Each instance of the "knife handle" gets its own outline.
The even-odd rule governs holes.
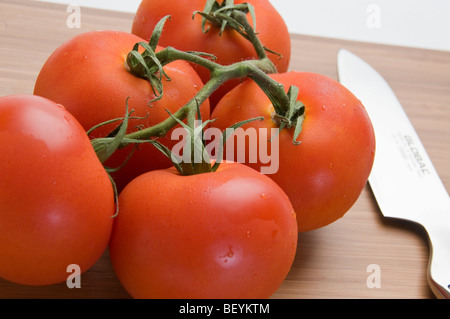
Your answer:
[[[428,282],[435,296],[440,299],[450,299],[450,231],[448,227],[450,224],[450,212],[447,212],[447,214],[443,215],[439,223],[433,223],[425,226],[429,237],[430,251],[430,257],[428,269]]]

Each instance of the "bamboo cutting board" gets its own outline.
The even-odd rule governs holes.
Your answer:
[[[290,273],[273,298],[321,298],[325,299],[336,298],[405,298],[434,298],[427,284],[426,274],[429,252],[426,234],[418,225],[383,218],[376,205],[369,186],[365,187],[358,201],[342,219],[324,228],[299,235],[298,252]],[[450,53],[296,35],[292,35],[292,47],[291,70],[317,72],[337,79],[336,56],[339,49],[345,48],[359,55],[380,71],[391,85],[415,126],[447,189],[450,189]],[[81,28],[68,28],[66,21],[71,13],[67,11],[67,6],[24,0],[0,0],[0,95],[19,94],[31,94],[39,71],[46,59],[62,42],[79,33],[99,29],[130,31],[133,14],[81,8]],[[95,266],[81,276],[81,288],[68,289],[66,283],[43,287],[31,287],[14,284],[0,279],[0,298],[130,298],[113,273],[107,251]],[[377,269],[379,286],[371,288],[373,269]],[[441,34],[443,41],[447,35]]]

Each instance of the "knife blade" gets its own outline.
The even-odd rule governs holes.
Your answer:
[[[437,298],[450,298],[450,197],[420,139],[406,113],[388,83],[373,67],[351,52],[341,49],[338,53],[338,71],[339,81],[357,97],[365,107],[374,128],[376,143],[376,150],[373,168],[369,177],[369,184],[382,214],[386,217],[407,220],[421,225],[427,232],[430,249],[430,257],[427,272],[427,279],[431,289]]]

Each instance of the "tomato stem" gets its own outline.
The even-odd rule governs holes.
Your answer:
[[[263,46],[256,34],[256,20],[254,7],[249,3],[234,4],[234,0],[226,0],[221,3],[215,0],[207,0],[203,11],[195,11],[193,15],[198,14],[202,16],[202,29],[204,33],[208,32],[210,28],[205,28],[207,21],[213,25],[220,28],[219,37],[224,32],[225,28],[233,29],[252,43],[257,54],[258,59],[263,59],[267,57],[265,52],[270,52],[281,57],[282,55]],[[247,18],[248,12],[253,20],[253,25],[250,24]]]
[[[270,69],[270,65],[266,59],[260,60],[251,60],[238,62],[230,65],[221,65],[199,56],[191,53],[181,51],[171,47],[169,47],[160,52],[163,58],[162,63],[164,65],[171,61],[179,60],[192,61],[197,61],[199,65],[209,68],[211,72],[211,78],[188,103],[183,106],[176,112],[165,120],[155,125],[126,135],[120,148],[127,145],[127,139],[147,139],[153,137],[161,137],[167,134],[172,128],[178,124],[174,118],[181,120],[188,118],[188,125],[192,126],[195,120],[195,115],[198,107],[220,86],[228,80],[240,78],[250,78],[256,82],[268,96],[274,106],[276,113],[285,113],[290,107],[291,102],[282,85],[271,78],[264,70]]]
[[[196,131],[196,120],[199,107],[224,83],[232,79],[250,78],[260,87],[272,102],[275,112],[273,119],[280,129],[295,127],[293,143],[298,144],[296,140],[300,133],[304,117],[304,105],[297,100],[298,88],[290,87],[287,94],[283,85],[275,81],[269,74],[277,73],[276,67],[266,55],[266,51],[271,51],[263,46],[254,30],[255,22],[253,7],[249,5],[234,5],[234,1],[225,1],[222,5],[213,0],[208,0],[204,12],[195,12],[194,14],[201,14],[204,20],[203,27],[206,20],[221,26],[221,32],[227,26],[234,29],[251,42],[255,49],[258,59],[248,60],[237,62],[230,65],[222,65],[214,61],[215,57],[208,53],[179,50],[170,46],[156,52],[157,44],[165,22],[170,16],[164,17],[156,26],[148,43],[142,42],[136,43],[128,55],[124,64],[128,71],[134,75],[148,80],[153,90],[155,97],[153,101],[162,98],[163,94],[162,77],[169,79],[163,70],[165,65],[178,60],[183,60],[206,68],[210,73],[210,78],[190,101],[160,123],[129,134],[125,134],[127,120],[129,116],[128,112],[116,136],[92,140],[94,147],[99,153],[99,157],[103,163],[117,148],[122,148],[130,144],[150,142],[167,154],[171,151],[166,149],[160,144],[151,138],[163,137],[174,127],[186,119],[188,125],[182,124],[192,132]],[[188,167],[176,166],[187,174],[211,171],[211,164],[208,158],[207,163],[203,162],[197,167]],[[253,19],[253,28],[246,17],[249,11]],[[138,52],[140,47],[144,48],[143,53]],[[193,133],[191,144],[195,144]],[[236,123],[237,128],[242,123]]]

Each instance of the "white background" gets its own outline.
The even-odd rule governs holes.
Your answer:
[[[450,0],[271,0],[271,2],[284,18],[291,33],[330,37],[344,39],[430,49],[450,51]],[[47,1],[120,11],[130,12],[134,13],[140,4],[141,0],[47,0]]]

